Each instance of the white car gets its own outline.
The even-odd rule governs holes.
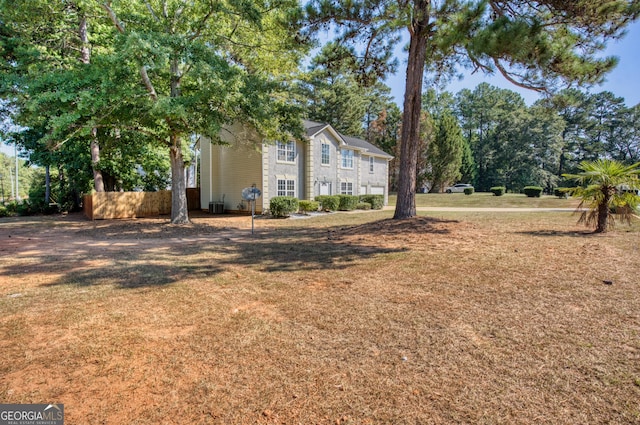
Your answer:
[[[465,188],[469,188],[473,189],[473,186],[469,184],[456,184],[454,185],[445,189],[446,193],[464,193]]]

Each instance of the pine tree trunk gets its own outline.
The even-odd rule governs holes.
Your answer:
[[[182,154],[181,141],[180,137],[172,134],[171,138],[170,157],[172,177],[172,196],[171,219],[171,224],[185,224],[189,222],[187,201],[186,192],[186,185],[184,159]]]
[[[401,137],[400,166],[397,200],[394,219],[406,219],[416,215],[415,198],[417,165],[420,142],[420,126],[422,83],[425,65],[427,43],[429,12],[430,1],[416,1],[414,7],[414,16],[410,29],[410,40],[406,78],[406,83]]]

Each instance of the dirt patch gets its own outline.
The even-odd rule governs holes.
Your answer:
[[[0,399],[8,403],[64,403],[68,423],[209,424],[284,423],[355,424],[378,423],[640,423],[640,262],[640,229],[638,225],[604,235],[587,235],[569,214],[454,214],[395,221],[383,213],[331,215],[305,220],[256,220],[256,235],[250,236],[251,217],[195,217],[189,226],[170,226],[167,218],[93,222],[77,217],[0,220]]]

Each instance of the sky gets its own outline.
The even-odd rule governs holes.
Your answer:
[[[637,21],[628,27],[626,35],[621,39],[608,44],[602,56],[616,56],[619,60],[618,66],[606,76],[606,80],[602,85],[593,87],[589,92],[596,93],[603,91],[610,91],[619,97],[623,97],[628,107],[637,105],[640,101],[640,21]],[[539,99],[540,95],[532,90],[521,89],[509,82],[500,75],[486,76],[479,72],[473,75],[466,73],[461,81],[454,81],[447,86],[445,90],[455,93],[465,88],[472,90],[480,83],[485,82],[498,87],[511,90],[520,93],[529,106]],[[385,83],[391,87],[395,100],[402,108],[405,84],[406,55],[401,49],[397,49],[399,62],[399,70],[397,74],[388,78]]]
[[[589,90],[594,93],[609,90],[617,96],[624,98],[627,106],[634,106],[640,103],[640,21],[637,21],[628,27],[627,33],[622,39],[609,43],[603,55],[618,57],[619,62],[616,68],[606,76],[606,81],[601,85]],[[446,90],[455,93],[465,88],[472,90],[480,83],[485,82],[498,87],[515,91],[521,94],[529,106],[539,98],[539,94],[533,91],[519,88],[504,79],[501,75],[487,76],[478,73],[474,75],[466,74],[462,80],[454,81],[447,86]],[[386,84],[390,86],[396,102],[402,107],[405,84],[406,55],[401,48],[397,48],[399,64],[398,73],[386,79]],[[14,149],[3,143],[0,146],[0,151],[12,157]]]

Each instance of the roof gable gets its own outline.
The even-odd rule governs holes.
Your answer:
[[[380,156],[389,159],[393,158],[393,157],[367,141],[355,137],[343,135],[335,130],[330,124],[317,122],[309,120],[303,120],[303,124],[306,132],[307,137],[312,138],[327,128],[341,143],[347,146],[371,155]]]

